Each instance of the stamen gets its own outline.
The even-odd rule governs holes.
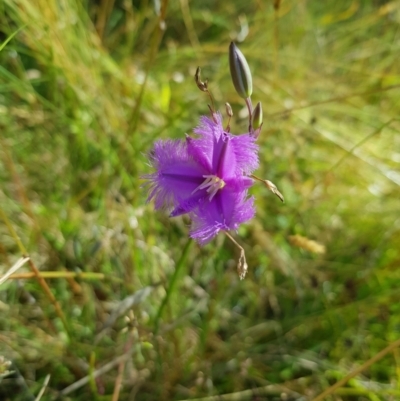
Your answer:
[[[223,189],[226,184],[222,179],[214,175],[202,175],[205,179],[203,183],[198,186],[192,193],[193,194],[199,190],[207,188],[206,192],[210,195],[209,200],[211,201],[216,194],[217,194],[218,190]]]

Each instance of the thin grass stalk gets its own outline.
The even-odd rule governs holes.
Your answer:
[[[122,386],[123,375],[125,370],[125,367],[127,360],[121,360],[121,361],[118,366],[118,372],[117,377],[115,381],[114,389],[112,399],[112,401],[118,401],[120,393]],[[133,336],[131,331],[129,331],[127,337],[128,337],[126,343],[124,347],[124,352],[129,353],[132,347],[133,341]]]
[[[131,350],[124,354],[117,357],[110,362],[104,365],[100,368],[91,372],[86,376],[82,378],[65,388],[60,392],[60,395],[65,396],[75,391],[90,382],[90,380],[95,379],[111,370],[115,367],[119,365],[123,361],[127,361],[132,355],[134,349],[132,348]]]
[[[331,103],[338,103],[342,101],[347,100],[354,97],[365,97],[376,94],[386,92],[391,90],[400,88],[400,84],[397,84],[377,89],[370,90],[359,92],[353,92],[346,95],[338,96],[326,99],[327,100],[321,100],[302,105],[296,106],[280,111],[264,115],[265,119],[270,119],[287,116],[289,112],[301,110],[317,106],[319,106]]]
[[[106,277],[106,275],[102,273],[88,272],[81,272],[75,273],[77,272],[53,271],[48,271],[44,272],[39,273],[43,279],[70,279],[70,278],[86,280],[104,280]],[[6,280],[29,279],[36,277],[35,273],[29,272],[24,273],[15,273],[10,275]],[[0,284],[2,280],[6,275],[0,277]],[[117,279],[121,282],[123,280]]]
[[[333,385],[324,391],[319,395],[311,401],[320,401],[324,400],[327,396],[332,394],[339,388],[343,386],[351,379],[361,373],[368,368],[381,359],[389,353],[400,346],[400,338],[390,344],[367,361],[359,367],[350,373]]]
[[[127,132],[131,135],[135,133],[139,119],[140,113],[143,97],[145,92],[150,71],[158,52],[159,47],[162,38],[165,31],[165,21],[167,8],[168,4],[168,0],[163,0],[162,3],[160,13],[155,31],[153,37],[147,62],[144,77],[144,81],[142,85],[133,111],[129,123],[129,128]]]
[[[69,325],[60,305],[51,291],[47,283],[40,273],[33,261],[29,257],[26,249],[19,237],[12,226],[3,210],[0,207],[0,215],[5,223],[10,233],[17,245],[24,258],[29,258],[28,263],[28,264],[36,277],[40,285],[44,291],[47,297],[53,305],[55,309],[57,314],[61,320],[65,330],[68,336],[70,335]]]
[[[164,310],[167,305],[172,294],[174,290],[182,269],[185,264],[187,257],[192,246],[194,241],[190,237],[182,252],[180,259],[176,265],[175,270],[171,278],[167,289],[166,294],[158,310],[155,320],[154,329],[155,345],[155,349],[157,353],[158,362],[157,365],[157,380],[160,381],[162,372],[162,361],[159,343],[157,336],[159,332],[160,325],[160,321]],[[159,387],[158,392],[158,398],[162,397],[161,396],[162,391]]]

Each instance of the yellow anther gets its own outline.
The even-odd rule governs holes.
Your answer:
[[[196,192],[201,189],[206,189],[207,194],[210,194],[209,198],[210,202],[219,190],[225,187],[226,183],[220,178],[214,175],[204,175],[203,177],[205,178],[204,182],[197,187],[192,193],[192,194]]]

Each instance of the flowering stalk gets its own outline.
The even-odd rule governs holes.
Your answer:
[[[203,82],[200,77],[201,70],[200,67],[197,67],[195,75],[195,80],[196,84],[200,90],[207,93],[210,99],[212,105],[208,105],[209,108],[214,121],[216,122],[217,121],[213,98],[212,97],[211,93],[208,88],[208,79],[207,79]]]
[[[226,102],[226,112],[228,116],[228,122],[224,130],[221,115],[215,111],[213,100],[208,88],[208,81],[202,81],[200,77],[200,68],[196,69],[195,81],[198,88],[209,95],[211,102],[210,108],[212,119],[204,116],[200,118],[200,123],[194,130],[194,136],[186,135],[185,140],[157,140],[149,157],[155,171],[144,176],[149,190],[148,201],[154,200],[156,209],[169,208],[171,217],[188,214],[192,221],[190,236],[201,245],[208,243],[222,230],[239,249],[238,272],[242,280],[248,270],[244,250],[228,232],[232,230],[236,232],[241,224],[250,220],[255,215],[254,198],[248,195],[248,190],[256,180],[262,182],[283,201],[283,197],[274,184],[267,180],[262,180],[252,174],[258,166],[258,147],[256,143],[263,123],[261,102],[253,109],[251,100],[252,88],[252,77],[246,60],[235,44],[231,43],[229,50],[230,69],[234,86],[239,95],[244,98],[249,111],[249,132],[239,135],[230,134],[230,122],[233,115],[232,108]]]

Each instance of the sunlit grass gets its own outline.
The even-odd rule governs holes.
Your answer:
[[[400,80],[398,28],[400,2],[363,1],[321,2],[285,0],[275,11],[271,2],[201,2],[175,1],[147,2],[48,0],[2,0],[1,4],[0,103],[0,275],[5,274],[26,253],[31,258],[0,286],[0,357],[13,362],[5,376],[0,365],[0,400],[25,400],[37,396],[48,373],[51,377],[42,399],[101,400],[181,400],[231,394],[227,399],[249,399],[260,391],[265,399],[310,400],[399,338],[400,150],[399,122]],[[204,248],[188,243],[189,221],[185,218],[170,219],[147,203],[140,176],[150,171],[146,155],[156,138],[180,138],[196,126],[200,115],[208,112],[206,95],[197,89],[192,76],[200,65],[221,113],[227,100],[234,110],[232,133],[245,132],[248,123],[244,105],[235,92],[229,74],[227,51],[230,41],[237,40],[251,67],[254,80],[254,102],[261,101],[265,112],[258,176],[273,181],[285,197],[284,205],[262,185],[253,187],[258,217],[240,228],[237,238],[245,248],[250,274],[241,282],[236,273],[237,249],[222,235]],[[399,398],[398,371],[400,354],[396,348],[331,395],[332,400],[395,400]],[[54,300],[38,279],[32,264],[43,273]]]

